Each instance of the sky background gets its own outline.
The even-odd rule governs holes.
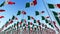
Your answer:
[[[42,19],[41,21],[41,17],[42,15],[45,16],[49,16],[46,9],[47,8],[51,17],[53,21],[55,21],[53,15],[51,15],[52,10],[54,11],[58,11],[59,13],[60,9],[57,8],[53,9],[49,9],[47,5],[49,3],[55,4],[60,3],[60,0],[44,0],[45,3],[43,3],[43,0],[37,0],[37,5],[36,6],[32,6],[28,8],[25,8],[26,3],[28,2],[32,2],[34,0],[10,0],[16,3],[13,5],[6,5],[2,7],[0,7],[0,9],[3,9],[7,11],[0,13],[0,16],[2,16],[3,14],[4,18],[0,19],[0,29],[6,22],[7,21],[12,18],[13,14],[14,15],[19,18],[19,21],[23,18],[27,20],[27,16],[29,15],[34,17],[36,20],[40,20],[42,24],[43,23],[46,24]],[[22,15],[22,14],[19,16],[16,15],[19,9],[20,10],[22,11],[22,10],[26,11],[27,14],[26,15]],[[35,15],[35,11],[37,11],[38,9],[39,12],[44,11],[46,12],[43,14],[41,14],[38,16]],[[6,0],[0,0],[0,4],[5,1]],[[15,20],[15,22],[13,24],[17,22]],[[48,27],[51,27],[48,25],[47,23]],[[33,22],[32,19],[31,21]],[[46,8],[45,6],[46,4]],[[44,6],[44,4],[45,4],[45,5]],[[12,25],[12,24],[11,23],[11,25]]]

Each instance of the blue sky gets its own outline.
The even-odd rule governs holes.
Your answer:
[[[49,16],[46,9],[44,5],[45,4],[49,12],[52,19],[53,21],[54,19],[54,17],[52,17],[51,12],[47,5],[49,3],[55,4],[60,3],[59,1],[60,1],[60,0],[44,0],[46,3],[42,3],[44,2],[41,0],[37,0],[37,5],[36,6],[32,6],[28,8],[25,8],[26,1],[27,2],[32,2],[34,0],[10,0],[16,3],[15,5],[6,5],[2,7],[0,7],[0,9],[3,9],[7,11],[0,13],[0,15],[2,15],[6,18],[0,19],[1,23],[0,21],[0,29],[6,22],[7,21],[11,18],[12,18],[13,15],[15,15],[15,17],[18,11],[19,10],[23,10],[27,12],[27,14],[23,16],[21,15],[16,17],[20,18],[19,19],[19,22],[22,18],[27,19],[28,14],[29,15],[32,16],[36,19],[38,20],[38,19],[42,22],[40,23],[44,23],[43,19],[42,21],[41,19],[41,15],[45,16]],[[39,12],[44,11],[46,12],[43,14],[38,15],[40,16],[35,16],[35,12],[37,9]],[[51,10],[56,11],[58,11],[59,13],[60,9],[56,8],[55,9],[51,9]],[[0,4],[4,1],[6,0],[0,0]],[[48,27],[50,27],[49,25]],[[31,21],[32,21],[32,20],[31,19]],[[46,24],[46,23],[45,22],[45,24]]]

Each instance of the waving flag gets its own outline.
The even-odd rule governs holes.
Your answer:
[[[31,16],[26,16],[28,17],[28,20],[32,19],[29,17]]]
[[[9,1],[8,4],[13,5],[11,4],[15,4],[15,2]]]
[[[0,3],[0,7],[4,6],[5,2],[5,0],[1,5]]]
[[[52,9],[54,9],[54,5],[52,4],[48,4],[48,7]]]
[[[34,7],[37,3],[37,0],[34,0],[33,3]]]
[[[0,16],[0,20],[2,18],[4,18],[4,16]]]
[[[5,12],[5,10],[1,9],[0,8],[0,12]]]
[[[36,16],[40,14],[38,11],[35,11],[35,14]]]
[[[60,4],[48,4],[48,7],[52,9],[56,8],[60,8]]]
[[[22,11],[22,14],[26,15],[26,12],[24,11]]]
[[[55,17],[55,18],[57,21],[60,26],[60,21],[58,17],[58,13],[54,11],[53,12],[53,13]]]
[[[41,16],[43,21],[44,19],[45,21],[45,17],[43,16]]]
[[[30,2],[27,2],[25,7],[28,8],[32,5],[31,4]]]
[[[20,15],[21,13],[20,9],[17,13],[17,15]]]

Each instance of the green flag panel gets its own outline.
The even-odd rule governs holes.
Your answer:
[[[35,11],[35,14],[36,16],[40,14],[39,13],[38,11]]]
[[[54,9],[54,5],[52,4],[48,4],[48,7],[52,9]]]
[[[26,8],[30,7],[30,3],[28,1],[26,4]]]

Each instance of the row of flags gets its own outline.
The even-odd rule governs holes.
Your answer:
[[[33,23],[32,22],[30,23],[29,21],[27,25],[32,25],[33,23],[38,23],[38,25],[41,25],[41,23],[40,20],[37,20],[33,17],[32,16],[27,16],[28,20],[30,20],[33,19]],[[14,22],[14,20],[18,20],[18,18],[16,16],[12,16],[13,17],[6,22],[6,24],[4,26],[7,27],[9,24],[12,24]],[[42,20],[45,20],[46,23],[48,23],[51,27],[54,28],[54,26],[52,25],[51,21],[47,19],[47,18],[51,18],[48,16],[46,18],[45,16],[41,16]],[[26,19],[21,19],[21,22],[17,22],[17,24],[20,24],[21,25],[23,23],[23,26],[25,26],[27,22],[27,20]],[[21,14],[26,14],[26,12],[25,11],[19,11],[17,12],[17,16]],[[38,13],[39,13],[39,11],[35,11],[35,15],[39,15]],[[44,13],[44,11],[42,11],[42,13]],[[16,25],[15,23],[14,25]],[[25,21],[23,22],[23,21]],[[24,23],[24,22],[26,22]],[[41,12],[40,12],[41,13]]]
[[[43,20],[49,25],[53,28],[56,27],[57,31],[58,30],[60,29],[56,26],[56,22],[54,21],[49,20],[46,18],[50,18],[50,16],[44,17],[46,16],[41,16],[42,20]],[[41,24],[40,20],[36,20],[35,18],[31,16],[27,16],[28,20],[29,20],[33,19],[33,23],[32,22],[28,22],[27,26],[30,30],[30,26],[32,29],[32,25],[33,26],[37,28],[39,26],[32,24],[35,23],[39,22],[38,23],[38,25],[41,25]],[[14,20],[18,20],[19,19],[15,16],[11,16],[13,17],[7,21],[5,25],[3,25],[2,29],[3,31],[4,27],[7,27],[8,26],[14,22]],[[17,23],[18,24],[14,24],[14,28],[15,26],[16,25],[17,26],[17,30],[19,25],[21,26],[19,27],[25,28],[26,26],[27,20],[25,19],[21,19],[21,22],[18,21]],[[28,7],[33,6],[37,5],[37,0],[33,0],[32,2],[27,2],[25,8],[30,8]],[[60,13],[58,14],[57,12],[53,11],[52,12],[54,16],[57,21],[57,22],[59,25],[60,27],[60,17],[57,15],[60,15]],[[52,4],[48,4],[48,7],[52,9],[56,7],[60,8],[60,4],[54,4],[56,5]],[[11,4],[9,5],[15,4],[15,2],[9,1],[5,2],[5,0],[0,6],[1,7],[5,5],[6,4]],[[26,11],[22,11],[18,10],[17,15],[17,16],[22,14],[25,15],[27,14]],[[35,14],[36,16],[44,13],[44,11],[39,12],[41,11],[35,11]],[[6,10],[0,10],[0,12],[4,12]],[[0,16],[0,18],[4,18],[4,16]],[[53,23],[52,24],[52,22],[53,22]],[[22,25],[23,25],[23,26],[22,27]],[[42,26],[43,26],[44,25],[42,25]]]
[[[53,24],[57,31],[59,32],[60,29],[59,29],[59,26],[60,26],[60,12],[55,12],[55,11],[52,11],[54,17],[56,19],[56,21],[53,21]],[[51,4],[51,3],[46,4],[47,4],[49,9],[60,8],[60,4]],[[55,25],[58,24],[59,26]],[[51,10],[50,10],[51,11]],[[57,22],[56,21],[57,21]]]

